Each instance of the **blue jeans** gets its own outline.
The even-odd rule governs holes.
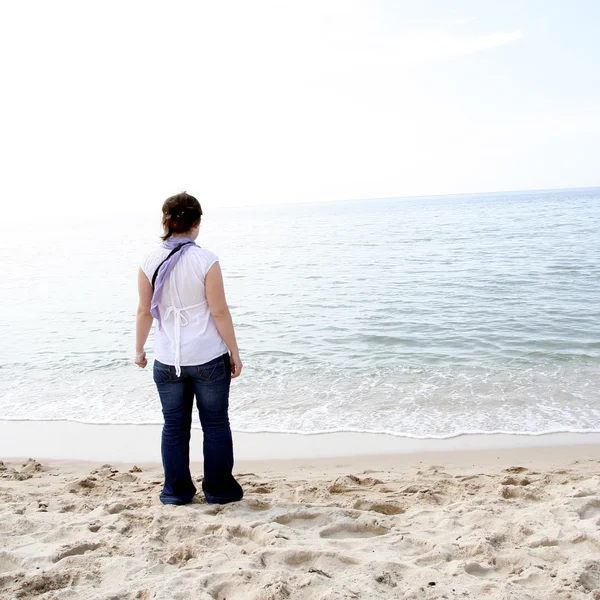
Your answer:
[[[231,370],[229,354],[224,355],[202,365],[181,367],[181,374],[178,378],[174,367],[155,361],[153,374],[160,398],[164,420],[161,449],[165,480],[160,499],[165,504],[186,504],[192,500],[196,492],[189,468],[189,447],[193,402],[195,395],[203,432],[204,474],[202,486],[207,502],[222,504],[240,500],[243,496],[242,488],[232,475],[234,462],[232,436],[228,417],[229,391],[231,379]]]

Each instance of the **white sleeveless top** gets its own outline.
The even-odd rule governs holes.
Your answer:
[[[218,261],[218,257],[208,250],[196,246],[189,249],[180,256],[165,282],[159,306],[161,321],[161,328],[155,327],[154,342],[154,356],[158,361],[167,365],[175,365],[178,377],[182,366],[201,365],[225,354],[228,350],[217,329],[206,299],[205,288],[205,277],[210,268]],[[160,246],[150,253],[143,261],[141,267],[151,284],[156,267],[169,255],[170,250]]]

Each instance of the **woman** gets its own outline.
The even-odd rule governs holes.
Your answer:
[[[162,405],[164,420],[161,449],[165,480],[160,499],[164,504],[185,504],[191,502],[196,492],[189,469],[189,446],[193,401],[195,396],[204,438],[204,475],[202,486],[207,502],[222,504],[240,500],[243,495],[242,488],[233,476],[233,447],[228,415],[228,399],[231,379],[240,376],[242,366],[231,316],[225,297],[222,275],[217,255],[196,245],[202,213],[200,205],[196,198],[184,192],[166,199],[162,209],[163,244],[147,256],[138,272],[139,305],[136,322],[136,364],[143,368],[148,364],[144,347],[154,319],[156,319],[154,377]]]

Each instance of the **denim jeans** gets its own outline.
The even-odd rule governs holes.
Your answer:
[[[194,366],[181,366],[181,376],[176,376],[175,367],[155,361],[153,374],[160,398],[164,420],[161,449],[165,480],[160,499],[165,504],[185,504],[192,500],[196,492],[189,468],[189,446],[193,403],[195,395],[203,434],[204,474],[202,486],[207,502],[222,504],[240,500],[243,496],[242,488],[232,475],[234,462],[232,436],[228,417],[229,391],[231,379],[230,355],[226,354],[205,364]]]

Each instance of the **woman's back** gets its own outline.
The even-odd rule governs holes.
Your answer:
[[[205,278],[210,268],[218,261],[218,257],[210,251],[194,245],[181,256],[166,279],[159,304],[161,319],[161,327],[155,329],[155,358],[162,363],[172,365],[176,362],[178,335],[177,329],[179,320],[179,329],[180,365],[187,366],[202,364],[226,353],[227,348],[218,332],[207,302],[205,290]],[[148,254],[141,266],[150,284],[158,266],[168,257],[170,250],[161,245]]]

